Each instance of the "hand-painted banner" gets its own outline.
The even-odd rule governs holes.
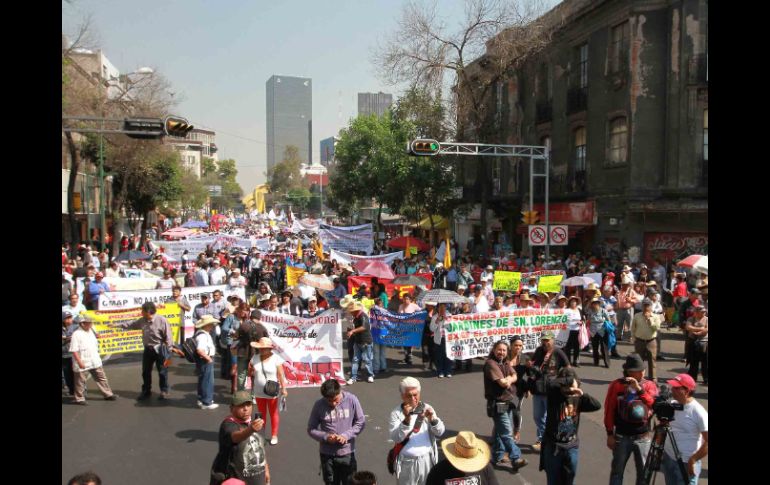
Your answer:
[[[286,272],[287,286],[293,286],[297,285],[300,277],[306,273],[305,269],[301,268],[294,268],[296,267],[286,266]]]
[[[494,271],[493,290],[517,292],[519,291],[521,278],[522,273],[518,272],[504,271]]]
[[[403,251],[394,252],[382,255],[367,256],[350,254],[332,249],[330,251],[329,261],[336,260],[340,263],[344,263],[352,266],[353,265],[360,260],[380,261],[390,265],[397,259],[404,259],[404,255]]]
[[[362,225],[347,227],[339,227],[322,224],[319,225],[319,236],[324,246],[333,249],[340,251],[361,251],[369,255],[373,252],[373,246],[374,242],[373,238],[372,223]]]
[[[549,292],[560,293],[562,289],[560,285],[563,279],[563,275],[540,275],[538,283],[538,293]]]
[[[548,330],[556,333],[567,328],[567,317],[563,309],[522,309],[517,310],[492,312],[449,316],[445,325],[446,335],[446,352],[449,359],[464,359],[487,356],[494,343],[502,339],[510,340],[512,336],[517,335],[521,336],[525,342],[523,352],[533,352],[539,345],[539,339],[542,332]]]
[[[95,320],[94,327],[97,337],[100,355],[120,353],[141,352],[145,349],[142,342],[142,329],[123,330],[110,327],[106,324],[132,322],[142,317],[141,308],[131,308],[131,309],[100,311],[86,311],[85,314]],[[166,318],[172,329],[173,342],[179,342],[180,322],[180,307],[175,303],[157,305],[157,314]]]
[[[138,308],[146,302],[153,302],[157,305],[173,301],[171,296],[172,290],[168,289],[159,290],[125,291],[108,292],[101,294],[99,300],[99,311],[109,310]],[[182,287],[182,294],[188,301],[191,307],[190,311],[185,312],[183,325],[185,338],[192,336],[194,332],[194,324],[191,311],[201,302],[201,294],[210,294],[217,289],[223,292],[223,299],[235,294],[245,301],[245,288],[230,288],[226,284],[217,286],[193,287]]]
[[[342,312],[338,310],[328,310],[317,316],[309,319],[277,313],[262,311],[261,322],[267,329],[274,346],[274,351],[283,361],[282,365],[287,383],[287,387],[317,387],[331,377],[344,384],[342,360],[342,341],[341,332]]]
[[[421,311],[413,313],[392,313],[384,309],[376,307],[372,307],[370,313],[371,333],[375,344],[398,347],[405,346],[421,346],[423,330],[427,316],[427,311]]]
[[[394,285],[390,279],[385,279],[379,278],[379,283],[385,284],[387,294],[389,298],[392,296],[394,289],[399,289],[399,297],[403,297],[404,294],[408,293],[414,295],[415,285]],[[373,276],[348,276],[348,294],[354,294],[354,289],[356,292],[362,283],[367,285],[367,288],[371,288]],[[425,280],[425,286],[429,291],[432,286],[432,274],[415,274],[412,276],[421,277]],[[403,276],[408,276],[406,275],[396,275],[396,277]]]

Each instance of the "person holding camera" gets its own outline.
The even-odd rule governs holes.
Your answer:
[[[533,397],[533,416],[537,429],[537,439],[532,449],[536,451],[541,451],[542,437],[546,427],[547,411],[547,388],[546,384],[549,379],[555,378],[560,370],[565,367],[569,367],[569,361],[564,351],[554,346],[554,332],[546,331],[541,334],[541,346],[536,349],[532,358],[527,364],[537,375],[535,380],[530,387]]]
[[[235,478],[244,482],[249,485],[265,485],[270,483],[270,472],[265,453],[264,440],[259,433],[264,427],[264,421],[258,412],[252,420],[252,397],[248,391],[237,391],[233,395],[230,407],[230,413],[220,425],[219,434],[219,450],[212,465],[210,485],[219,485],[230,478]]]
[[[509,350],[509,343],[505,340],[500,340],[493,347],[484,365],[483,371],[484,377],[484,394],[487,401],[487,415],[493,419],[494,425],[494,441],[492,463],[496,468],[506,468],[514,472],[528,463],[521,456],[521,452],[514,439],[515,417],[520,416],[520,409],[517,405],[516,387],[518,376],[513,364],[508,358]]]
[[[546,426],[544,431],[539,470],[546,471],[547,485],[573,485],[577,471],[579,456],[579,443],[578,434],[581,414],[585,412],[593,412],[601,409],[601,402],[582,391],[578,375],[573,367],[564,367],[558,372],[557,376],[547,382],[547,404],[548,408]]]
[[[617,379],[610,384],[604,404],[604,421],[607,434],[607,446],[613,453],[609,485],[619,485],[623,483],[624,471],[629,458],[633,453],[635,461],[637,476],[636,481],[637,485],[643,484],[643,472],[645,461],[650,449],[652,436],[650,422],[654,400],[658,393],[658,388],[654,382],[644,378],[645,364],[639,354],[633,353],[627,356],[622,378]]]
[[[701,469],[701,459],[708,454],[708,412],[692,397],[697,386],[695,381],[689,374],[679,374],[673,379],[666,381],[671,386],[673,398],[684,408],[675,411],[674,418],[671,422],[671,432],[677,443],[679,451],[686,466],[689,476],[689,481],[684,482],[669,439],[665,444],[662,465],[666,485],[693,485],[697,484]]]
[[[398,485],[419,485],[425,483],[428,474],[432,467],[438,463],[438,452],[437,439],[444,435],[445,427],[443,422],[436,414],[434,409],[428,404],[421,401],[421,383],[413,377],[406,377],[400,382],[399,387],[402,403],[391,412],[389,422],[389,434],[394,443],[402,443],[408,438],[405,444],[401,447],[395,460],[395,473]]]

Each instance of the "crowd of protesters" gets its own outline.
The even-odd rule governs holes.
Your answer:
[[[391,268],[396,275],[426,274],[434,288],[451,290],[464,298],[460,304],[417,305],[415,299],[429,285],[415,287],[415,294],[387,293],[385,284],[376,279],[349,292],[349,278],[358,274],[351,265],[324,257],[307,244],[300,258],[296,248],[309,234],[288,235],[269,224],[223,225],[218,231],[270,238],[270,251],[208,247],[202,253],[172,260],[149,238],[125,237],[120,242],[121,251],[140,251],[145,257],[122,262],[82,244],[72,259],[68,245],[62,248],[62,380],[75,403],[85,404],[84,373],[91,372],[106,400],[115,400],[104,373],[91,326],[93,319],[83,311],[97,309],[100,294],[111,290],[102,278],[123,276],[133,268],[158,276],[158,289],[168,289],[184,311],[192,309],[180,292],[183,287],[221,285],[248,290],[246,299],[235,296],[224,299],[221,290],[204,295],[194,311],[199,408],[213,410],[214,357],[220,356],[219,378],[231,380],[231,413],[220,428],[219,453],[212,468],[211,484],[235,478],[245,483],[270,483],[264,440],[258,434],[270,419],[270,445],[278,444],[280,403],[287,395],[284,377],[266,328],[259,322],[262,310],[312,318],[327,309],[344,310],[350,366],[349,386],[365,374],[368,382],[388,371],[384,347],[373,342],[368,315],[374,305],[400,314],[427,310],[421,356],[423,369],[435,369],[436,378],[451,378],[454,373],[472,370],[472,361],[451,361],[446,354],[444,323],[448,315],[532,308],[565,309],[570,337],[563,348],[554,347],[554,334],[545,331],[535,355],[523,355],[520,337],[497,342],[484,363],[484,384],[488,415],[493,419],[495,437],[493,450],[466,430],[440,443],[447,461],[439,461],[437,440],[446,428],[434,409],[420,400],[420,381],[406,377],[399,386],[402,402],[390,415],[390,435],[394,442],[404,444],[394,463],[398,484],[443,483],[443,479],[476,476],[479,483],[496,483],[495,475],[485,472],[490,465],[515,472],[527,464],[518,448],[522,400],[531,396],[537,438],[532,448],[541,453],[540,469],[546,472],[549,484],[573,483],[577,470],[579,413],[600,410],[600,401],[582,392],[577,371],[582,351],[590,349],[594,366],[610,367],[612,358],[625,360],[622,379],[611,384],[604,404],[609,448],[613,450],[612,483],[620,483],[627,459],[634,453],[638,475],[649,447],[652,396],[656,395],[661,329],[678,327],[686,336],[682,355],[690,370],[667,383],[678,390],[675,399],[690,404],[699,374],[708,385],[708,277],[655,259],[651,267],[624,257],[613,260],[579,252],[525,257],[510,252],[479,261],[450,241],[451,265],[447,267],[427,252],[393,261]],[[372,483],[373,476],[357,473],[354,438],[364,430],[365,420],[358,398],[331,379],[321,386],[322,399],[315,404],[308,423],[308,434],[319,443],[324,483]],[[142,328],[144,347],[141,400],[150,398],[152,366],[159,372],[160,399],[168,399],[168,351],[183,355],[164,318],[156,315],[154,304],[145,304],[140,320],[120,325],[126,328]],[[538,291],[536,276],[521,282],[520,292],[493,290],[495,270],[523,272],[563,271],[565,278],[600,273],[601,283],[571,286],[554,293]],[[707,412],[692,404],[686,433],[696,434],[687,458],[691,477],[697,481],[701,459],[707,452]],[[287,265],[304,267],[309,273],[327,275],[335,286],[324,291],[301,283],[287,286]],[[643,425],[631,426],[625,413],[630,401],[640,406]],[[617,352],[617,341],[633,342],[635,352],[624,357]],[[581,347],[577,337],[582,326],[590,333],[590,344]],[[403,363],[412,365],[412,348],[403,348]],[[84,278],[81,303],[75,281]],[[672,465],[666,483],[676,483]],[[251,418],[254,403],[259,410],[258,418]]]

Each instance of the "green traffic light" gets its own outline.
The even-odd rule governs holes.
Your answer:
[[[437,150],[438,150],[439,146],[437,145],[439,144],[433,143],[430,144],[430,149],[434,151]]]

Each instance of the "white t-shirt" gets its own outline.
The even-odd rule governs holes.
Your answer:
[[[580,326],[581,318],[581,314],[579,310],[575,309],[568,308],[564,310],[568,320],[568,330],[575,331],[579,330]]]
[[[209,285],[219,285],[224,284],[227,276],[225,270],[220,267],[209,271]]]
[[[276,356],[272,354],[267,360],[261,361],[260,356],[257,352],[252,358],[250,362],[251,365],[254,369],[254,373],[252,379],[253,384],[252,395],[255,397],[266,399],[274,399],[278,397],[268,396],[263,392],[265,384],[269,380],[280,382],[277,373],[277,366],[280,365]],[[263,371],[263,365],[264,367],[264,374]]]
[[[432,450],[432,445],[429,432],[429,423],[425,419],[419,431],[411,435],[410,439],[400,453],[405,456],[416,457],[430,453]],[[410,429],[413,429],[416,423],[417,415],[410,415]]]
[[[201,331],[195,336],[196,346],[196,350],[203,350],[207,356],[212,357],[216,356],[216,349],[212,338],[209,332]]]
[[[490,309],[489,303],[487,298],[482,294],[481,296],[475,304],[475,310],[477,313],[488,312]],[[476,300],[475,294],[473,297],[474,301]]]
[[[675,411],[675,418],[671,423],[671,429],[676,440],[680,452],[682,456],[683,461],[687,462],[692,455],[700,448],[703,439],[701,433],[708,431],[708,413],[702,405],[693,399],[692,401],[684,405],[684,409]],[[667,440],[665,446],[665,451],[668,456],[672,458],[675,456],[669,440]]]
[[[103,366],[98,350],[98,341],[95,333],[92,328],[87,332],[81,327],[76,330],[72,335],[69,350],[71,352],[79,352],[79,356],[85,367],[81,369],[78,365],[77,361],[73,356],[72,363],[74,372],[81,372],[99,368]]]

